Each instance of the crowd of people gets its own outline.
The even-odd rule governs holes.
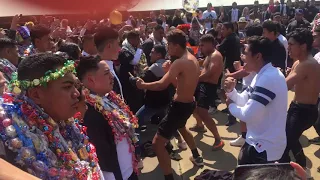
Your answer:
[[[235,1],[229,11],[222,7],[216,12],[210,2],[204,12],[199,11],[193,15],[177,10],[172,18],[162,9],[159,14],[150,11],[150,16],[140,20],[131,15],[127,20],[113,19],[117,17],[121,19],[121,13],[113,11],[109,18],[99,21],[90,19],[84,24],[78,22],[71,26],[67,19],[43,18],[39,21],[21,22],[20,15],[14,16],[10,28],[2,30],[0,34],[0,91],[1,95],[0,118],[0,142],[1,170],[0,174],[4,179],[31,178],[50,179],[137,180],[145,156],[157,156],[165,180],[174,180],[171,159],[181,159],[178,153],[174,151],[170,140],[175,138],[181,150],[191,149],[190,161],[200,167],[205,164],[190,131],[202,133],[210,131],[213,136],[212,151],[222,150],[225,144],[211,115],[217,112],[217,105],[224,102],[228,107],[221,111],[228,116],[227,127],[240,121],[239,138],[230,141],[230,145],[241,147],[237,165],[281,163],[290,163],[297,173],[281,173],[276,169],[263,169],[258,173],[250,172],[239,179],[282,179],[307,179],[310,174],[303,149],[299,141],[303,132],[313,126],[319,136],[308,141],[320,145],[320,121],[318,115],[320,84],[320,14],[314,0],[308,1],[270,1],[268,5],[261,5],[255,0],[252,10],[245,6],[241,12]],[[158,129],[150,143],[140,141],[151,122],[158,125]],[[196,119],[196,124],[187,130],[186,124],[191,115]],[[288,111],[288,93],[291,89],[295,94]],[[292,152],[296,163],[291,163],[290,152]]]

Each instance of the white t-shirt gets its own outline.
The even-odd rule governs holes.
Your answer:
[[[286,38],[281,34],[278,36],[278,40],[282,43],[285,48],[286,52],[286,60],[285,65],[287,68],[287,64],[288,52],[288,42]]]
[[[320,63],[320,52],[318,52],[314,57],[314,59],[318,61],[319,65]]]
[[[268,161],[276,161],[281,158],[287,145],[286,130],[286,119],[287,113],[288,93],[287,86],[284,75],[279,70],[268,63],[257,74],[248,88],[240,94],[235,90],[234,90],[226,95],[234,102],[229,105],[229,110],[232,115],[246,123],[247,127],[247,131],[246,142],[255,148],[257,152],[262,153],[260,152],[266,151]]]
[[[121,171],[121,172],[123,179],[124,180],[128,180],[128,179],[131,175],[133,172],[132,158],[132,154],[129,151],[129,147],[130,149],[128,142],[126,138],[123,138],[116,146],[118,160]],[[114,175],[112,172],[108,172],[104,171],[102,172],[105,180],[116,180]]]
[[[217,19],[217,16],[215,11],[213,10],[209,11],[207,10],[203,12],[202,16],[202,20],[209,19],[214,20],[212,19]],[[207,30],[211,29],[211,22],[207,23],[205,23],[205,27]]]
[[[239,13],[240,13],[238,9],[231,9],[231,22],[238,22]]]

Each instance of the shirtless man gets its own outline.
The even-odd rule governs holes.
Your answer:
[[[214,136],[215,142],[213,145],[213,150],[219,150],[223,148],[224,144],[219,134],[215,123],[210,116],[208,112],[211,102],[215,100],[215,98],[218,86],[219,78],[221,76],[223,69],[223,58],[220,52],[215,49],[215,42],[214,37],[210,34],[206,34],[200,38],[200,45],[201,51],[206,57],[206,58],[203,64],[203,68],[200,75],[198,85],[195,92],[196,102],[197,100],[197,106],[193,114],[197,121],[197,124],[189,130],[198,131],[205,131],[204,125],[201,123],[203,122],[211,132]]]
[[[297,29],[289,34],[288,49],[290,56],[295,62],[290,73],[286,78],[287,84],[289,90],[294,89],[295,91],[295,96],[288,111],[287,118],[286,128],[287,142],[287,146],[282,159],[285,163],[290,161],[289,152],[291,150],[298,164],[299,164],[306,169],[306,158],[299,140],[302,133],[313,125],[317,119],[318,114],[317,105],[318,96],[320,92],[320,66],[316,60],[312,57],[311,53],[313,38],[311,31],[304,29]]]
[[[173,180],[170,157],[165,148],[165,145],[171,138],[178,129],[179,131],[187,143],[192,152],[191,161],[198,166],[203,166],[203,159],[199,154],[192,135],[185,127],[186,122],[193,112],[196,106],[194,99],[194,94],[198,81],[200,73],[199,65],[195,57],[188,52],[186,46],[186,35],[180,30],[172,30],[167,36],[168,44],[168,52],[171,57],[179,57],[172,64],[168,64],[170,67],[168,71],[161,80],[150,83],[146,83],[141,79],[138,78],[136,84],[139,89],[144,89],[154,91],[158,91],[166,89],[171,83],[175,84],[177,88],[172,102],[165,118],[160,122],[158,131],[153,140],[153,148],[157,156],[160,166],[164,172],[165,180]]]

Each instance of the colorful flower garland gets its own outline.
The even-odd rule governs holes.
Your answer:
[[[124,138],[126,138],[128,142],[130,147],[129,151],[132,155],[132,162],[134,171],[138,174],[138,169],[137,167],[138,161],[135,154],[135,144],[139,141],[133,129],[138,127],[138,120],[133,114],[128,107],[124,102],[119,95],[112,91],[105,97],[101,97],[97,95],[92,94],[88,89],[84,89],[84,93],[87,103],[94,107],[97,111],[101,113],[108,122],[109,125],[111,126],[114,137],[116,143],[120,142]]]
[[[11,94],[4,94],[2,99],[3,103],[0,109],[0,132],[2,139],[7,147],[18,154],[15,160],[17,163],[27,168],[28,172],[42,179],[58,180],[62,179],[83,180],[100,180],[102,177],[95,151],[95,147],[90,144],[86,135],[85,127],[81,126],[78,119],[72,118],[59,124],[59,125],[51,118],[38,106],[26,96],[15,96]]]
[[[65,74],[70,73],[70,72],[75,73],[75,66],[73,61],[69,60],[63,64],[65,65],[60,69],[56,69],[54,72],[50,70],[49,71],[45,73],[45,76],[38,79],[30,80],[23,80],[19,81],[17,76],[19,75],[17,73],[13,73],[12,76],[12,81],[10,82],[10,86],[13,91],[15,94],[19,94],[21,92],[21,88],[23,90],[25,90],[29,88],[40,86],[46,86],[48,82],[61,78],[65,76]]]

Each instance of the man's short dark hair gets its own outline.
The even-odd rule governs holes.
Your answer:
[[[233,5],[237,6],[237,4],[238,3],[234,2],[232,3],[232,7]]]
[[[160,30],[164,30],[164,28],[160,25],[159,24],[155,26],[154,29],[156,31]]]
[[[276,35],[278,33],[278,29],[276,23],[272,21],[265,21],[264,23],[263,21],[262,27],[270,32],[272,32]]]
[[[186,42],[187,44],[186,38],[186,34],[182,31],[178,29],[175,29],[171,31],[167,34],[167,41],[173,44],[176,44],[180,46],[181,48],[186,49]]]
[[[162,56],[163,60],[166,56],[167,52],[165,46],[161,45],[155,45],[154,47],[154,51],[161,54],[161,58]]]
[[[0,38],[0,50],[4,49],[5,48],[15,48],[17,43],[15,43],[17,42],[9,38]]]
[[[78,77],[80,81],[82,81],[85,75],[89,72],[93,71],[97,71],[99,69],[98,64],[101,60],[99,56],[88,56],[86,57],[81,57],[80,60],[79,60],[76,68],[77,76]]]
[[[31,28],[30,33],[31,41],[33,44],[34,46],[35,44],[35,39],[40,39],[45,36],[49,35],[51,31],[50,30],[50,29],[45,26],[40,24],[41,25],[36,25]]]
[[[261,53],[262,55],[263,60],[266,62],[271,62],[271,61],[270,57],[272,53],[271,50],[271,46],[272,46],[271,42],[268,38],[260,36],[251,36],[253,37],[249,37],[247,41],[248,43],[249,50],[251,51],[252,55],[257,55],[255,54]]]
[[[294,171],[283,168],[275,167],[263,167],[261,168],[257,168],[247,171],[240,176],[239,179],[252,180],[263,180],[268,179],[279,180],[292,179],[301,180],[301,179]]]
[[[163,21],[159,18],[157,18],[156,21],[158,25],[162,25],[163,23]]]
[[[127,35],[127,39],[132,39],[139,38],[140,37],[140,33],[139,32],[135,30],[132,30],[128,32]]]
[[[307,51],[311,51],[312,50],[313,38],[312,32],[308,29],[304,28],[298,28],[291,32],[287,35],[288,39],[292,38],[301,45],[304,44],[308,45],[307,46]]]
[[[73,43],[64,43],[59,47],[58,51],[67,53],[68,56],[70,60],[79,60],[79,46],[77,44]]]
[[[98,51],[101,52],[104,50],[106,44],[111,41],[113,40],[117,40],[119,37],[119,35],[117,31],[112,28],[105,26],[98,28],[97,31],[94,36],[94,41]]]
[[[226,29],[231,29],[233,33],[234,29],[234,26],[232,22],[224,22],[223,25]]]
[[[275,12],[273,15],[273,17],[277,16],[281,16],[280,12]]]
[[[263,32],[263,29],[261,25],[259,24],[252,24],[248,25],[245,29],[247,38],[248,37],[255,36],[262,36]]]
[[[35,79],[38,79],[44,76],[49,70],[53,71],[60,67],[64,66],[65,61],[67,60],[62,56],[50,53],[39,53],[37,54],[26,57],[23,61],[22,60],[18,67],[18,80],[29,80],[31,81]]]
[[[202,42],[209,42],[213,44],[214,46],[215,42],[215,39],[213,35],[209,34],[206,34],[204,35],[200,38],[201,43]]]

